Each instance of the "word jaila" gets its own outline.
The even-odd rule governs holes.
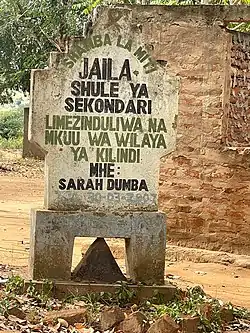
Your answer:
[[[132,78],[131,68],[129,59],[125,59],[122,66],[119,70],[115,70],[112,58],[95,58],[93,63],[89,63],[89,58],[84,58],[82,72],[79,72],[79,79],[71,82],[71,97],[66,97],[64,109],[69,112],[109,113],[142,114],[152,114],[152,101],[149,97],[147,86],[145,83],[140,84],[131,82]],[[131,99],[125,101],[119,98],[119,83],[124,80],[128,82],[131,95]]]

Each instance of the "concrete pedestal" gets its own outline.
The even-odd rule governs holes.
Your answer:
[[[38,280],[43,279],[70,280],[71,274],[71,267],[74,241],[74,237],[124,238],[126,247],[126,262],[127,272],[131,279],[137,282],[142,282],[148,284],[164,284],[164,279],[166,236],[166,230],[165,215],[160,212],[105,213],[85,212],[65,212],[46,210],[31,210],[31,235],[30,258],[30,270],[31,278]]]

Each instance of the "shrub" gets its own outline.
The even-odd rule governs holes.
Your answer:
[[[10,110],[4,110],[0,111],[0,137],[1,141],[18,139],[22,136],[23,128],[23,110],[21,109],[14,109]]]

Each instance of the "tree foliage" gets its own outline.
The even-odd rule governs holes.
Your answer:
[[[86,21],[88,11],[93,4],[89,1],[77,0],[79,1],[69,0],[0,0],[0,24],[1,28],[0,33],[0,103],[7,102],[10,98],[10,94],[11,90],[18,90],[29,91],[29,86],[30,68],[42,68],[47,65],[48,55],[52,50],[63,51],[65,47],[65,43],[67,36],[74,35],[81,35],[83,32],[83,26]]]

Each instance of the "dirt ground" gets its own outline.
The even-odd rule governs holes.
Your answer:
[[[29,240],[29,213],[31,208],[42,208],[43,204],[43,189],[42,166],[41,162],[37,162],[32,166],[33,162],[25,161],[27,162],[13,163],[0,162],[0,276],[5,277],[11,273],[16,274],[21,274],[27,278],[28,274]],[[201,285],[207,293],[214,297],[219,298],[226,302],[232,302],[233,304],[246,307],[250,309],[250,269],[242,268],[230,265],[224,265],[216,263],[197,263],[184,261],[180,262],[172,262],[166,261],[166,277],[172,282],[182,287],[197,285]],[[78,238],[75,240],[74,253],[72,263],[72,268],[78,263],[81,257],[82,248],[87,249],[93,240],[88,238]],[[119,240],[112,240],[108,242],[114,255],[122,269],[125,270],[124,261],[124,255],[123,242]]]

